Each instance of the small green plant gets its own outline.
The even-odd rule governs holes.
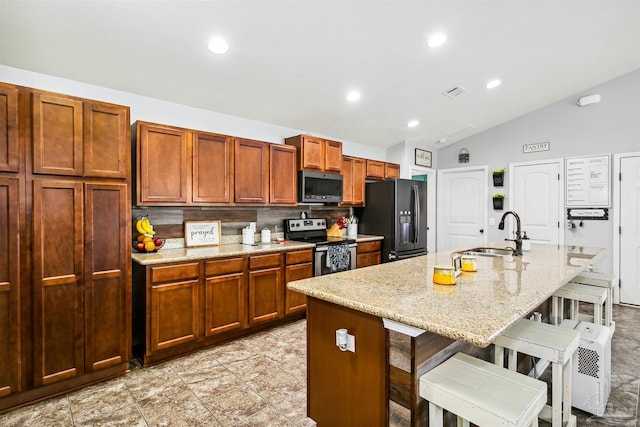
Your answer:
[[[505,196],[506,195],[499,193],[497,193],[493,195],[493,198],[504,198]]]
[[[492,171],[493,176],[494,175],[500,175],[505,173],[505,169],[503,168],[498,170]]]

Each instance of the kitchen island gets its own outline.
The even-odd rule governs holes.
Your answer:
[[[433,284],[434,265],[451,265],[451,252],[437,253],[367,268],[288,283],[288,288],[309,296],[307,311],[308,356],[308,414],[320,427],[332,425],[354,425],[383,426],[388,423],[389,398],[396,394],[395,400],[411,410],[412,425],[423,425],[426,421],[425,406],[417,396],[417,378],[452,353],[467,346],[478,349],[489,346],[501,332],[545,302],[554,292],[594,262],[605,250],[598,248],[533,244],[523,256],[477,256],[477,272],[463,272],[453,286]],[[390,329],[411,338],[408,375],[390,366]],[[355,337],[355,352],[342,351],[336,347],[336,329],[345,328]]]

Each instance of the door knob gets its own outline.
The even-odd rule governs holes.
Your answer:
[[[484,229],[480,229],[479,231],[481,235],[482,234],[484,233]]]

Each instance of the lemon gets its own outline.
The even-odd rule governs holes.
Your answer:
[[[145,250],[148,251],[152,251],[156,249],[154,242],[150,239],[149,241],[145,241]]]
[[[150,237],[146,236],[142,236],[143,238],[142,242],[146,243],[149,242],[153,242],[153,239]]]
[[[137,239],[138,242],[143,242],[145,237],[145,236],[141,234],[141,235],[138,236]]]

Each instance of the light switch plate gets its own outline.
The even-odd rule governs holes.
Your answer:
[[[495,224],[495,218],[491,217],[489,219],[489,224],[490,226],[494,226]]]

